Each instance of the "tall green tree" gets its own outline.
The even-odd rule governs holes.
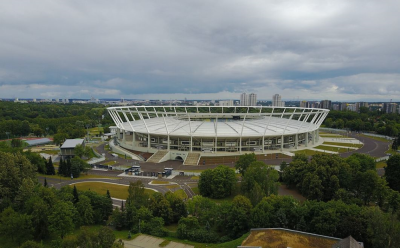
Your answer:
[[[199,183],[199,189],[200,193],[204,196],[208,196],[212,198],[223,198],[231,195],[236,186],[237,179],[233,170],[226,166],[221,165],[212,170],[207,170],[203,172],[200,176]]]
[[[277,194],[279,185],[279,174],[274,168],[267,166],[265,163],[258,161],[251,163],[242,179],[242,191],[251,201],[253,205],[256,205],[264,196],[268,196],[272,194]]]
[[[52,157],[50,156],[48,161],[46,165],[46,174],[49,175],[55,175],[55,169],[52,161]]]
[[[94,223],[93,217],[94,213],[93,209],[91,205],[90,200],[87,196],[83,195],[81,195],[78,202],[76,204],[76,208],[78,212],[80,219],[80,224],[83,225],[89,225]]]
[[[60,201],[55,205],[52,213],[49,217],[49,230],[58,235],[59,235],[61,239],[62,239],[75,228],[74,218],[76,220],[77,215],[76,210],[73,205],[72,202],[68,202]]]
[[[385,169],[385,177],[388,183],[389,187],[397,191],[400,191],[400,179],[399,181],[400,175],[400,155],[398,154],[394,155],[393,155],[388,159],[387,163],[387,167]]]
[[[32,236],[33,229],[32,227],[31,216],[25,214],[21,214],[16,212],[10,207],[2,212],[0,216],[0,233],[5,237],[11,237],[11,239],[19,244],[25,241],[30,239]]]
[[[248,153],[250,154],[245,154],[240,156],[238,161],[236,162],[235,167],[242,175],[244,175],[247,169],[250,165],[252,163],[256,161],[257,161],[256,157],[254,153]]]
[[[26,157],[18,153],[14,154],[0,152],[0,199],[7,198],[13,200],[17,194],[17,190],[18,191],[24,179],[29,178],[33,181],[36,181],[36,172],[37,168],[28,161]]]

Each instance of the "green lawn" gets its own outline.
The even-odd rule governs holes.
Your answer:
[[[128,185],[119,185],[107,183],[99,182],[83,182],[85,183],[80,183],[74,184],[78,190],[83,190],[81,191],[90,190],[96,192],[100,194],[105,195],[107,191],[108,189],[112,198],[125,199],[128,197]],[[145,189],[145,193],[151,194],[155,192],[153,190]],[[69,186],[73,187],[72,185]]]
[[[315,150],[310,150],[306,149],[306,150],[295,151],[294,153],[297,154],[305,154],[307,156],[312,156],[318,153],[322,153],[321,152],[313,151]]]
[[[324,144],[329,145],[333,145],[347,147],[361,148],[364,145],[362,144],[358,144],[348,143],[332,142],[323,142],[323,146]]]
[[[110,161],[106,162],[102,162],[103,165],[107,165],[111,166],[115,164],[117,162],[115,161]]]
[[[197,195],[199,195],[199,188],[198,187],[194,187],[192,188],[191,188],[193,192]]]
[[[89,174],[81,174],[79,178],[75,178],[78,179],[90,179],[97,178],[114,179],[121,179],[117,177],[112,177],[104,176]],[[42,177],[58,179],[65,180],[71,180],[71,178],[69,177],[65,177],[57,175],[51,175],[37,174],[38,176],[42,176]]]
[[[173,193],[182,199],[186,199],[187,197],[187,196],[183,189],[178,189],[180,190],[177,190]]]
[[[341,135],[335,134],[324,134],[320,135],[322,134],[318,135],[321,137],[330,138],[343,138],[346,137]]]
[[[319,149],[326,151],[330,151],[342,153],[347,152],[352,150],[353,149],[343,148],[336,147],[326,146],[321,145],[314,148]]]
[[[387,163],[386,165],[386,161],[381,161],[376,163],[376,168],[381,168],[386,167]]]

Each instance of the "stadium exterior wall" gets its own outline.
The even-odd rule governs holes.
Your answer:
[[[247,152],[267,153],[273,151],[280,151],[284,149],[297,149],[299,145],[306,146],[311,146],[319,140],[318,129],[330,111],[326,109],[288,107],[276,107],[254,106],[243,107],[239,106],[125,106],[122,107],[111,107],[107,110],[117,126],[116,138],[121,146],[133,150],[153,153],[159,150],[167,150],[174,154],[181,154],[186,157],[188,152],[196,152],[216,155],[239,154]]]

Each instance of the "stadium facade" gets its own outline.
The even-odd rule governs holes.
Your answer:
[[[178,157],[184,160],[190,153],[211,154],[215,156],[226,156],[251,152],[260,153],[268,153],[291,149],[295,150],[300,146],[311,146],[319,140],[318,129],[330,111],[326,109],[288,107],[242,106],[124,106],[122,107],[111,107],[107,110],[118,128],[116,136],[121,147],[131,150],[153,153],[164,151],[165,159],[174,159]]]

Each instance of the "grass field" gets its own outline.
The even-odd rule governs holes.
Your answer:
[[[115,161],[110,161],[106,162],[102,162],[103,165],[107,165],[111,166],[115,164],[117,162]]]
[[[88,174],[89,175],[83,174],[82,173],[78,179],[91,179],[96,178],[113,179],[121,179],[117,177],[112,177],[96,175]],[[61,177],[61,180],[71,180],[71,178],[69,177],[65,177],[57,175],[51,175],[37,174],[37,176],[40,176],[48,178],[60,179]]]
[[[103,127],[96,127],[88,129],[90,134],[93,135],[99,134],[101,132],[105,133],[104,132],[104,131]]]
[[[185,194],[184,190],[180,189],[178,190],[177,190],[173,193],[182,199],[186,199],[187,197],[186,192]]]
[[[344,136],[338,135],[320,135],[320,137],[327,138],[344,138]]]
[[[193,192],[197,195],[201,194],[199,192],[199,188],[197,187],[193,187],[191,188]]]
[[[112,198],[125,199],[128,197],[128,185],[119,185],[107,183],[99,182],[83,182],[85,183],[80,183],[74,184],[78,190],[83,190],[81,191],[90,190],[96,192],[100,194],[105,195],[107,191],[108,189]],[[155,192],[153,190],[145,189],[145,192],[151,194]],[[69,186],[73,187],[73,184]]]
[[[387,163],[386,165],[386,161],[381,161],[376,163],[376,168],[381,168],[386,167]]]
[[[323,146],[324,144],[329,145],[333,145],[347,147],[361,148],[364,145],[362,144],[358,144],[348,143],[332,142],[323,142]]]
[[[346,148],[333,147],[320,145],[320,146],[315,147],[316,149],[320,149],[325,151],[329,151],[342,153],[350,151],[350,149]]]
[[[177,184],[173,184],[164,186],[165,188],[172,189],[177,188],[180,186]]]
[[[307,150],[302,150],[294,152],[296,154],[305,154],[307,156],[312,156],[316,154],[321,153],[313,150],[311,150],[305,149]]]

